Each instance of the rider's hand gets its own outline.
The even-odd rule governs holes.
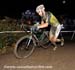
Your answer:
[[[34,31],[38,31],[40,29],[36,26],[33,26],[32,29]]]

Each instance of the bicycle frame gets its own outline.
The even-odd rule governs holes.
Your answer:
[[[29,45],[31,40],[33,41],[34,45],[35,46],[39,45],[37,46],[43,46],[37,37],[36,34],[35,35],[33,31],[31,27],[30,31],[26,31],[31,33],[30,34],[28,45]],[[42,35],[44,33],[47,37],[48,39],[48,32],[47,31],[43,31]],[[38,33],[37,32],[37,34],[38,34]],[[41,35],[40,34],[40,36],[41,36]]]
[[[14,53],[15,54],[17,58],[26,58],[31,55],[35,48],[35,46],[38,46],[36,45],[43,47],[44,49],[48,47],[49,46],[46,46],[49,41],[47,38],[48,36],[47,32],[45,32],[43,31],[39,37],[39,39],[37,35],[38,33],[35,34],[33,30],[32,29],[31,27],[30,31],[26,30],[27,33],[28,34],[20,38],[17,42],[15,46]],[[24,44],[24,47],[23,45],[19,46],[19,43],[20,45],[23,40],[26,40]],[[22,51],[28,52],[26,54],[22,54],[21,52],[24,52]],[[44,35],[44,33],[45,33],[45,34]],[[41,38],[42,38],[42,39],[41,40]],[[21,55],[22,55],[22,56],[21,57]],[[19,52],[20,52],[20,53],[19,53]]]

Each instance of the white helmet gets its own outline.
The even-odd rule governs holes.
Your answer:
[[[36,7],[36,12],[39,12],[39,10],[44,10],[45,8],[43,4],[40,5]]]

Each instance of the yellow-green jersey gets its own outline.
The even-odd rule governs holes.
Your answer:
[[[46,12],[45,16],[42,17],[42,19],[45,23],[46,22],[52,26],[56,27],[60,24],[56,17],[50,12]]]

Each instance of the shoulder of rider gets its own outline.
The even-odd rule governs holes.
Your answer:
[[[47,22],[46,21],[48,17],[48,13],[47,11],[43,17],[42,15],[41,21]]]
[[[47,11],[43,17],[42,15],[42,21],[47,22],[48,22],[48,18],[50,18],[52,13],[49,11]]]

